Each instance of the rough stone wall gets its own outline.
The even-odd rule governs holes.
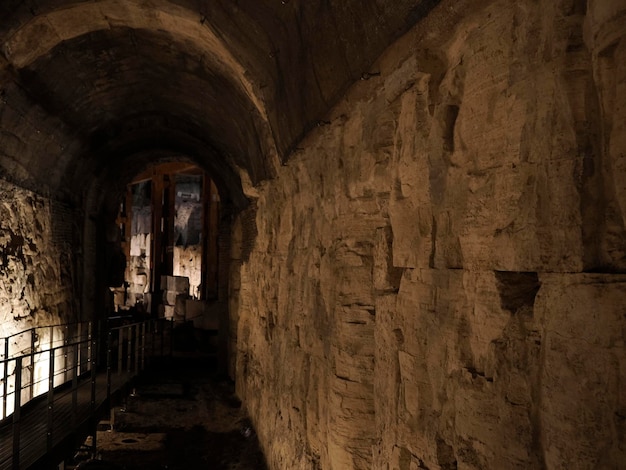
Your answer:
[[[52,325],[76,320],[76,279],[74,274],[76,255],[71,249],[75,244],[75,215],[69,207],[4,181],[0,181],[0,338],[36,326]]]
[[[384,53],[368,81],[357,82],[331,115],[304,139],[275,179],[257,187],[256,240],[249,257],[238,259],[231,308],[237,331],[237,389],[254,421],[271,469],[496,469],[619,468],[626,460],[626,316],[625,233],[626,183],[626,6],[623,2],[523,1],[443,1],[424,22]]]

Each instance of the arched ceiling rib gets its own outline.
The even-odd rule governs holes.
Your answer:
[[[232,182],[239,168],[245,170],[253,183],[272,176],[274,166],[287,155],[300,137],[329,110],[349,84],[360,77],[385,47],[428,12],[438,0],[321,0],[4,0],[0,6],[0,45],[3,57],[0,69],[10,70],[16,86],[38,106],[59,122],[65,136],[77,141],[65,147],[73,152],[55,160],[68,182],[74,175],[101,168],[106,152],[152,145],[177,138],[208,148],[199,158],[224,160],[207,166],[226,172],[222,179]],[[109,163],[125,164],[117,156]],[[162,123],[149,130],[145,126]]]
[[[268,176],[268,169],[262,165],[265,160],[258,158],[249,160],[248,157],[268,153],[257,131],[263,128],[263,119],[239,89],[233,87],[233,82],[204,62],[201,51],[194,50],[194,44],[177,44],[168,34],[116,27],[115,31],[99,31],[64,42],[44,56],[20,70],[19,81],[51,115],[56,115],[83,137],[85,155],[102,153],[101,149],[109,149],[118,140],[127,140],[137,130],[143,132],[146,125],[155,125],[152,116],[165,116],[170,118],[159,120],[159,133],[168,127],[202,141],[241,168],[246,168],[256,181]],[[73,76],[76,83],[73,87],[66,87],[67,75]]]

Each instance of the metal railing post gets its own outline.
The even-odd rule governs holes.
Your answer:
[[[52,438],[54,415],[53,417],[54,399],[54,381],[55,359],[55,348],[50,349],[49,356],[49,366],[48,387],[47,404],[48,402],[47,429],[47,448],[49,452],[52,447]]]
[[[13,423],[13,470],[19,470],[20,466],[20,433],[21,402],[22,356],[16,358],[15,380],[14,389],[14,400]]]
[[[121,328],[117,330],[118,332],[118,367],[117,372],[118,374],[122,372],[123,368],[123,354],[124,334],[124,330],[125,329]]]
[[[161,337],[161,352],[160,356],[163,357],[164,355],[164,337],[165,325],[163,324],[162,323],[160,331]]]
[[[156,330],[157,320],[153,320],[152,322],[151,320],[151,354],[150,358],[152,363],[156,354],[156,340],[155,338],[156,334]]]
[[[174,339],[174,321],[173,318],[170,322],[170,353],[169,351],[170,359],[173,355],[173,349],[174,343],[173,345]]]
[[[92,322],[88,322],[87,349],[87,370],[91,370],[90,366],[91,366],[90,362],[93,351],[92,346],[93,330],[93,326]]]
[[[31,331],[31,340],[30,363],[30,386],[29,399],[32,399],[34,396],[34,386],[35,364],[35,355],[36,331],[34,327]]]
[[[65,325],[65,337],[63,343],[64,348],[63,349],[63,383],[68,382],[68,362],[67,345],[71,342],[70,339],[69,325]]]
[[[142,324],[141,331],[141,359],[140,366],[142,371],[145,367],[145,355],[146,343],[145,345],[146,339],[146,328],[147,322],[143,322]]]
[[[72,422],[74,428],[77,424],[78,400],[78,378],[80,365],[79,364],[79,352],[82,347],[83,342],[79,342],[74,344],[72,352],[73,356],[72,375]]]
[[[112,334],[113,334],[111,330],[109,330],[107,336],[107,354],[106,375],[107,379],[106,386],[106,394],[108,406],[110,407],[111,387],[112,365]]]
[[[3,406],[3,412],[2,416],[4,419],[7,415],[7,408],[8,386],[8,365],[9,357],[8,359],[9,344],[8,339],[5,339],[4,350],[4,365],[3,369],[4,369],[3,373],[4,381],[4,388],[3,399],[4,397],[2,408]]]
[[[91,412],[89,418],[94,426],[98,399],[103,397],[97,394],[97,368],[104,358],[102,347],[106,347],[106,400],[110,407],[112,391],[117,390],[117,381],[122,385],[130,379],[131,374],[138,375],[151,361],[150,351],[154,357],[160,352],[163,358],[167,352],[165,342],[169,339],[169,354],[173,355],[174,321],[168,325],[161,320],[151,319],[107,330],[106,346],[103,333],[92,323],[84,324],[61,325],[31,329],[30,350],[21,350],[16,358],[8,359],[12,343],[6,339],[0,350],[4,350],[4,357],[0,357],[0,373],[4,383],[0,398],[4,398],[1,407],[3,419],[12,413],[13,453],[12,469],[20,470],[20,446],[26,444],[28,438],[21,439],[22,429],[25,425],[21,416],[22,406],[37,394],[42,395],[38,401],[47,400],[46,418],[42,415],[38,426],[41,431],[46,430],[46,445],[48,452],[54,448],[55,438],[54,432],[59,433],[58,421],[62,410],[68,410],[61,405],[55,386],[61,390],[71,406],[68,417],[74,430],[81,422],[81,406],[85,405],[80,391],[89,379],[91,383]],[[43,397],[46,378],[39,380],[35,373],[36,360],[43,364],[48,354],[47,397]],[[50,346],[47,351],[44,339],[46,328],[50,329]],[[10,404],[9,379],[13,382],[14,403]],[[111,384],[117,363],[117,374],[125,374],[116,379],[116,385]],[[18,338],[28,340],[28,330]],[[16,365],[14,372],[10,367],[9,360]],[[90,380],[85,372],[90,370]],[[160,349],[157,343],[160,337]],[[152,340],[152,346],[147,345]],[[66,336],[61,338],[64,331]]]
[[[128,372],[131,372],[132,364],[132,350],[133,352],[132,345],[132,335],[134,327],[133,325],[128,325],[127,328],[127,361],[126,368]]]
[[[140,340],[139,342],[140,334],[140,328],[141,324],[137,323],[134,327],[134,331],[135,351],[134,370],[136,374],[139,372],[139,362]]]
[[[91,354],[90,358],[91,368],[91,407],[92,413],[95,413],[96,403],[96,388],[97,366],[97,353],[96,355],[97,347],[97,340],[94,335],[91,340]]]
[[[80,371],[81,369],[80,365],[82,362],[82,358],[83,340],[82,335],[83,337],[83,327],[82,329],[83,322],[79,322],[77,325],[77,332],[76,336],[77,338],[78,356],[76,363],[78,364],[79,369],[78,375],[80,375]]]

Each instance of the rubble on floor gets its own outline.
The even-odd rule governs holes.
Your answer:
[[[177,356],[173,358],[170,364],[145,376],[122,405],[115,407],[110,420],[101,422],[97,437],[97,460],[83,463],[76,467],[82,469],[106,469],[147,470],[209,468],[217,470],[263,470],[267,468],[253,428],[234,392],[233,382],[217,375],[211,358]]]

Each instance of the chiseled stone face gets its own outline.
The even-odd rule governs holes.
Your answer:
[[[212,173],[233,213],[229,315],[230,367],[272,469],[503,469],[620,468],[626,460],[626,365],[624,304],[626,300],[626,5],[618,1],[584,0],[398,0],[316,2],[307,0],[93,0],[1,0],[0,15],[0,327],[24,328],[102,314],[115,238],[110,236],[119,190],[132,173],[157,160],[190,158]]]
[[[276,178],[258,187],[255,246],[237,273],[236,307],[237,388],[253,417],[271,468],[377,469],[618,468],[626,459],[624,382],[626,375],[625,326],[626,276],[617,273],[624,270],[623,173],[626,58],[624,8],[613,3],[545,2],[466,2],[445,2],[384,54],[371,70],[381,73],[354,85],[326,121],[306,137]]]
[[[0,187],[0,332],[1,338],[32,327],[58,324],[75,317],[74,304],[74,287],[72,277],[74,256],[71,251],[73,223],[70,212],[57,203],[4,181]],[[21,344],[11,343],[9,353],[13,355],[30,347],[30,336]]]

